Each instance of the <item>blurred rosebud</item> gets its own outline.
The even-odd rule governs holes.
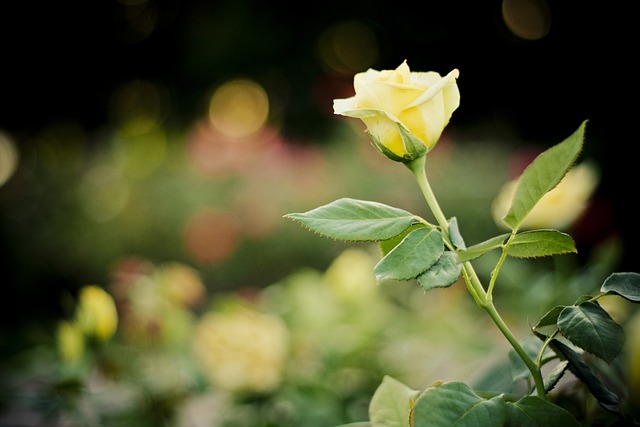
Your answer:
[[[527,229],[554,228],[552,229],[566,230],[584,213],[597,186],[599,179],[598,169],[593,165],[585,162],[571,169],[557,186],[543,196],[522,222],[521,227]],[[506,227],[502,220],[510,206],[519,180],[513,180],[504,185],[492,205],[492,213],[497,224],[502,227]]]
[[[84,353],[84,337],[83,332],[77,324],[66,321],[61,321],[58,326],[57,333],[57,340],[58,352],[64,361],[73,364],[78,362],[82,357]]]
[[[93,285],[89,285],[83,287],[80,291],[78,305],[76,311],[76,322],[85,334],[90,337],[94,337],[101,341],[105,341],[111,338],[115,333],[118,322],[118,316],[115,303],[113,297],[100,287]]]
[[[198,272],[194,269],[178,262],[171,262],[159,267],[156,272],[158,274],[157,280],[168,300],[176,305],[184,307],[194,307],[204,299],[206,295],[206,289]]]
[[[262,313],[249,309],[235,309],[229,312],[211,312],[203,316],[196,328],[194,346],[195,355],[205,375],[214,386],[233,392],[268,392],[273,390],[281,383],[287,359],[289,347],[289,332],[283,321],[277,316]]]
[[[376,296],[378,288],[376,279],[373,272],[376,262],[372,256],[362,249],[351,248],[345,250],[334,260],[325,273],[324,279],[337,295],[343,299],[362,302],[371,296]]]

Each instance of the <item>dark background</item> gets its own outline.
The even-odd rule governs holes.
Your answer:
[[[4,2],[0,8],[0,50],[1,54],[0,103],[0,127],[11,132],[32,132],[54,120],[72,117],[91,129],[99,128],[105,122],[107,97],[119,84],[134,78],[158,79],[166,84],[176,96],[175,115],[186,121],[195,114],[201,94],[216,81],[233,74],[256,75],[271,67],[279,70],[293,82],[286,124],[292,132],[311,133],[323,128],[324,115],[318,117],[309,100],[314,82],[323,72],[315,47],[319,33],[332,24],[351,19],[362,21],[372,27],[380,43],[379,68],[393,68],[406,58],[413,70],[429,69],[445,73],[453,67],[462,71],[459,84],[465,96],[456,118],[459,124],[496,116],[516,123],[527,139],[557,140],[586,118],[592,120],[592,131],[604,137],[622,124],[616,118],[623,112],[632,86],[637,29],[627,2],[548,1],[552,20],[549,35],[537,41],[519,40],[505,28],[500,15],[501,2],[425,1],[397,8],[377,1],[325,2],[194,1],[158,0],[134,7],[116,1]],[[153,33],[143,36],[130,27],[128,15],[139,13],[136,8],[151,8],[158,21]]]
[[[319,34],[330,25],[352,19],[366,23],[377,35],[380,53],[375,69],[393,69],[406,58],[412,70],[432,70],[444,73],[458,67],[462,105],[455,114],[455,126],[469,134],[500,130],[506,122],[525,142],[545,148],[563,140],[588,118],[585,154],[598,160],[603,172],[599,194],[609,202],[606,231],[620,234],[625,247],[621,270],[637,271],[637,216],[632,206],[637,197],[635,121],[637,109],[635,100],[637,41],[637,24],[629,2],[548,1],[552,25],[546,37],[533,41],[521,40],[509,32],[502,21],[500,1],[427,1],[397,4],[376,1],[264,2],[255,0],[195,1],[164,0],[133,3],[112,1],[4,2],[0,5],[0,129],[12,134],[19,145],[48,125],[71,118],[90,132],[99,132],[108,119],[108,98],[120,84],[138,78],[162,81],[172,96],[172,118],[177,126],[187,126],[202,109],[203,94],[217,82],[234,75],[259,76],[275,71],[289,80],[289,89],[282,112],[285,134],[312,142],[320,139],[334,118],[315,103],[319,80],[327,73],[320,63],[315,46]],[[152,33],[142,34],[130,25],[132,15],[151,10],[158,22]],[[13,271],[22,267],[12,252],[12,241],[2,235],[0,254],[7,262],[4,277],[11,279]],[[16,283],[2,283],[10,292]],[[351,83],[351,76],[341,76],[342,81]]]

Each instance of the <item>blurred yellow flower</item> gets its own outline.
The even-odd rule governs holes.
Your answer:
[[[84,336],[81,330],[76,323],[67,322],[66,320],[59,323],[57,333],[58,351],[63,361],[70,363],[75,363],[79,361],[84,353]]]
[[[192,307],[203,301],[206,296],[206,289],[198,272],[194,269],[186,265],[179,262],[169,262],[157,268],[157,281],[169,301],[183,307]]]
[[[252,309],[244,308],[225,312],[211,312],[203,316],[196,327],[194,338],[194,350],[196,358],[206,378],[215,386],[228,391],[268,392],[276,388],[282,380],[289,350],[289,332],[283,321],[277,316],[261,313]]]
[[[102,341],[110,339],[115,333],[118,323],[118,315],[113,297],[99,286],[93,285],[87,285],[80,290],[78,305],[76,311],[76,322],[82,330],[87,336],[94,337]]]
[[[192,331],[196,316],[185,304],[195,302],[191,298],[198,293],[187,289],[185,293],[181,293],[179,287],[181,283],[186,283],[195,278],[186,270],[182,270],[182,265],[169,274],[164,274],[165,268],[174,269],[176,265],[155,269],[152,274],[139,276],[120,297],[122,303],[121,322],[121,331],[123,339],[127,342],[139,346],[165,346],[177,348],[190,345],[190,335]],[[185,272],[186,281],[179,277]]]
[[[436,145],[443,131],[460,102],[460,95],[456,82],[459,72],[455,69],[443,77],[436,72],[411,72],[406,60],[394,70],[377,71],[372,69],[354,76],[355,97],[334,100],[334,113],[360,119],[365,123],[376,148],[385,156],[396,161],[407,162],[423,156]]]
[[[352,300],[361,301],[367,296],[377,295],[378,288],[376,279],[373,271],[376,262],[370,254],[363,250],[354,248],[351,248],[344,251],[333,261],[324,274],[324,278],[330,287],[338,296],[346,300]]]
[[[530,229],[549,228],[563,230],[569,228],[584,212],[588,206],[589,201],[597,186],[599,179],[598,169],[591,163],[585,162],[576,166],[568,172],[560,183],[553,189],[544,195],[523,221],[520,227]],[[492,206],[492,211],[494,219],[499,226],[507,228],[502,219],[510,207],[518,183],[517,179],[508,182],[502,187]]]

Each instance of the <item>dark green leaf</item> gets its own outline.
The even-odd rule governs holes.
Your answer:
[[[564,375],[568,368],[569,362],[565,360],[562,360],[546,375],[543,381],[545,389],[545,392],[549,393],[557,384]]]
[[[293,213],[285,215],[285,217],[295,220],[312,230],[324,236],[340,240],[351,241],[376,241],[385,240],[400,234],[414,222],[415,216],[406,211],[379,203],[343,198],[305,213]]]
[[[582,303],[591,301],[593,298],[593,296],[589,295],[582,295],[578,297],[574,303],[574,305],[577,305],[582,304]]]
[[[595,398],[601,403],[607,405],[615,405],[619,402],[619,398],[601,382],[586,363],[581,355],[557,339],[553,339],[550,343],[550,346],[560,358],[569,362],[569,370],[579,379],[584,383]],[[546,339],[544,335],[536,333],[542,340]]]
[[[606,279],[601,288],[601,291],[608,294],[617,294],[632,302],[640,302],[640,274],[633,272],[624,272],[622,273],[613,273]]]
[[[514,257],[525,258],[541,257],[576,252],[574,241],[569,235],[556,230],[535,230],[521,233],[515,235],[507,249],[507,254]]]
[[[511,206],[509,210],[503,219],[506,224],[513,229],[517,228],[541,198],[558,184],[573,165],[582,149],[586,124],[586,120],[573,134],[562,142],[552,147],[541,154],[526,168],[519,180]]]
[[[555,325],[559,316],[561,312],[566,306],[562,305],[554,307],[546,313],[534,327],[534,329],[538,329],[546,326]]]
[[[566,410],[550,402],[535,396],[526,396],[514,403],[507,402],[507,419],[504,427],[579,427],[580,425],[576,419]],[[497,426],[501,424],[493,424]]]
[[[379,281],[390,279],[393,280],[407,280],[415,278],[427,270],[438,261],[444,251],[444,243],[441,234],[437,231],[426,227],[422,227],[412,231],[390,252],[378,262],[374,269],[374,273]]]
[[[503,235],[496,236],[480,243],[474,245],[470,247],[465,250],[461,250],[456,252],[458,260],[461,263],[475,259],[495,249],[499,248],[503,245],[510,234],[501,234]]]
[[[417,277],[417,283],[427,290],[438,287],[449,287],[458,280],[461,274],[462,266],[457,260],[455,254],[449,251],[445,251],[437,262],[430,268],[428,270]]]
[[[622,329],[609,315],[604,309],[597,304],[592,302],[586,302],[576,306],[569,306],[564,308],[558,318],[558,326],[561,333],[574,344],[587,351],[601,358],[610,363],[619,353],[622,348],[624,341],[624,333]]]

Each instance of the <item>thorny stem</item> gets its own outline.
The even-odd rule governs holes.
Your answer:
[[[535,383],[537,393],[540,398],[547,399],[541,373],[536,363],[530,357],[514,336],[498,312],[493,303],[492,294],[495,277],[493,277],[488,293],[484,288],[470,262],[464,262],[463,267],[463,275],[468,289],[477,304],[485,310],[530,371]],[[427,179],[425,165],[426,155],[405,164],[414,175],[426,201],[443,233],[443,236],[448,247],[452,247],[449,235],[449,223],[440,207]]]

